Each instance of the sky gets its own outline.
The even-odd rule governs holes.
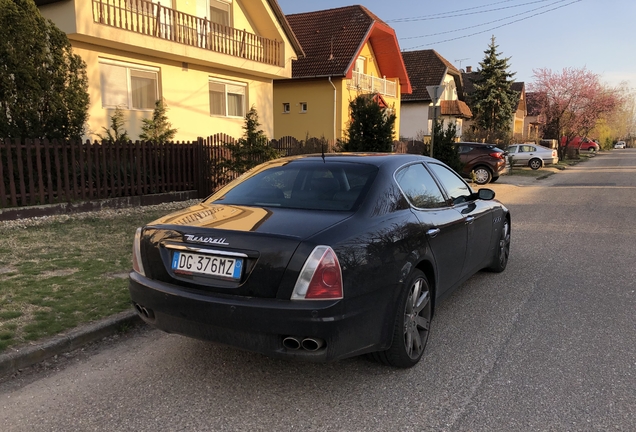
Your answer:
[[[615,87],[623,83],[636,90],[636,0],[457,0],[450,2],[419,0],[277,0],[285,15],[361,4],[395,29],[401,51],[433,49],[458,68],[465,69],[468,65],[477,70],[494,35],[500,57],[509,57],[509,71],[516,73],[513,80],[533,83],[533,70],[543,68],[559,73],[565,68],[585,69],[597,74],[605,85]]]

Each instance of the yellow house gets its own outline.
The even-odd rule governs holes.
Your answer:
[[[519,99],[513,120],[513,127],[512,125],[513,136],[516,142],[524,142],[527,138],[524,127],[527,114],[527,109],[525,85],[525,82],[514,82],[511,86],[512,90],[519,92]]]
[[[177,131],[176,140],[189,140],[218,133],[224,133],[237,138],[243,135],[244,116],[251,106],[256,107],[263,131],[272,138],[274,129],[273,108],[273,79],[291,77],[292,61],[302,55],[302,49],[290,28],[276,0],[34,0],[41,12],[67,34],[74,51],[86,61],[90,99],[88,127],[89,139],[110,125],[110,118],[117,107],[125,111],[126,128],[131,138],[136,140],[141,132],[142,120],[151,116],[156,100],[163,98],[168,108],[168,118]]]
[[[378,103],[394,110],[397,117],[395,125],[395,138],[399,137],[400,93],[411,93],[410,81],[401,57],[396,35],[392,28],[362,6],[350,6],[341,8],[305,13],[287,15],[287,19],[306,55],[292,62],[292,80],[274,80],[274,109],[275,139],[290,135],[300,140],[308,137],[325,138],[329,140],[342,138],[349,119],[349,103],[360,94],[378,93]]]

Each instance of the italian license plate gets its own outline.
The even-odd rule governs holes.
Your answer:
[[[176,273],[195,274],[199,274],[229,278],[234,279],[240,279],[243,265],[243,260],[239,258],[216,256],[212,255],[200,254],[185,252],[174,252],[172,263],[172,268]]]

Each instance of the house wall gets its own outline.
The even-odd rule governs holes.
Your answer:
[[[314,79],[300,79],[280,80],[274,81],[274,126],[276,139],[286,136],[292,136],[300,140],[310,137],[324,138],[330,140],[343,138],[349,122],[349,105],[361,92],[354,88],[349,88],[347,78],[332,78],[330,84],[328,76]],[[360,55],[366,58],[364,73],[378,77],[382,77],[375,61],[373,51],[367,43],[361,51]],[[397,117],[395,124],[395,139],[399,138],[401,109],[399,96],[401,87],[397,83],[397,97],[383,96],[388,106],[393,109]],[[300,102],[307,102],[307,112],[300,113]],[[283,113],[283,103],[290,103],[290,113]],[[335,109],[335,135],[334,132],[334,105]],[[336,94],[334,103],[334,85]]]
[[[94,133],[101,133],[103,127],[108,127],[114,108],[103,108],[99,63],[100,59],[104,59],[157,68],[159,75],[159,93],[167,103],[169,120],[177,131],[176,140],[189,140],[219,132],[238,137],[243,135],[244,117],[216,117],[210,115],[209,88],[209,78],[217,78],[246,85],[245,112],[253,105],[258,112],[261,127],[267,136],[274,137],[273,98],[273,79],[291,77],[291,60],[296,58],[290,41],[265,0],[232,1],[233,27],[283,42],[283,60],[281,66],[271,65],[215,52],[97,23],[93,20],[93,3],[89,0],[70,0],[40,7],[42,14],[51,20],[67,34],[75,52],[83,58],[87,65],[90,100],[87,138],[94,138]],[[150,117],[152,110],[125,110],[127,131],[132,139],[137,139],[141,131],[142,119]],[[196,15],[196,0],[174,0],[174,7],[181,12]]]
[[[425,102],[414,102],[405,102],[401,104],[400,128],[401,134],[400,136],[409,139],[421,138],[425,136],[430,136],[433,125],[433,118],[429,118],[429,112],[433,103]],[[442,100],[458,100],[457,90],[455,81],[452,75],[446,74],[443,81],[445,88],[437,105],[439,107]],[[457,123],[457,137],[461,136],[462,132],[463,120],[454,117],[444,116],[444,125],[453,122]]]
[[[400,125],[401,137],[412,139],[420,138],[429,135],[429,103],[409,102],[401,103],[401,110]]]
[[[368,42],[362,48],[359,55],[365,57],[365,62],[364,73],[375,77],[384,78],[396,82],[396,96],[392,97],[387,95],[382,95],[386,103],[394,112],[396,116],[394,139],[397,140],[400,136],[401,110],[400,95],[401,93],[399,80],[392,77],[387,77],[382,74],[375,60],[376,57],[372,47]],[[343,112],[347,116],[341,119],[343,130],[346,130],[349,119],[349,103],[355,99],[359,95],[363,93],[354,88],[347,88],[346,81],[344,87],[346,92],[344,100]]]
[[[155,67],[159,69],[159,78],[160,96],[164,98],[168,109],[167,115],[173,127],[177,129],[176,140],[193,140],[200,136],[206,136],[221,132],[237,138],[243,136],[244,117],[219,117],[210,115],[209,88],[209,78],[216,78],[247,84],[246,110],[253,105],[257,110],[262,129],[268,137],[273,137],[273,89],[272,80],[251,76],[247,74],[230,73],[224,70],[189,64],[188,68],[184,68],[181,62],[168,61],[156,57],[137,55],[127,52],[77,42],[73,43],[74,52],[86,61],[90,102],[87,138],[94,138],[96,133],[103,133],[102,127],[108,127],[114,109],[103,107],[99,60],[112,60],[143,67]],[[152,110],[124,110],[126,117],[126,128],[131,139],[138,139],[143,124],[142,119],[151,117]]]
[[[274,122],[274,138],[278,139],[284,136],[292,136],[298,139],[304,139],[308,137],[323,137],[330,140],[342,137],[343,125],[341,119],[344,106],[343,94],[344,80],[340,79],[333,80],[333,87],[327,78],[318,79],[275,81],[274,86],[273,112]],[[290,113],[283,113],[283,103],[290,103]],[[300,102],[307,103],[307,112],[300,112]],[[334,106],[336,115],[334,136]],[[336,87],[336,99],[334,103],[334,86]]]

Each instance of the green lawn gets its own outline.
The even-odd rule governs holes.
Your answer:
[[[119,212],[95,213],[72,217],[61,217],[58,221],[42,223],[36,226],[10,227],[0,221],[0,352],[13,345],[17,345],[60,333],[84,323],[96,320],[131,308],[127,285],[128,272],[131,267],[131,250],[135,229],[171,211],[164,208],[149,207],[124,210]]]

